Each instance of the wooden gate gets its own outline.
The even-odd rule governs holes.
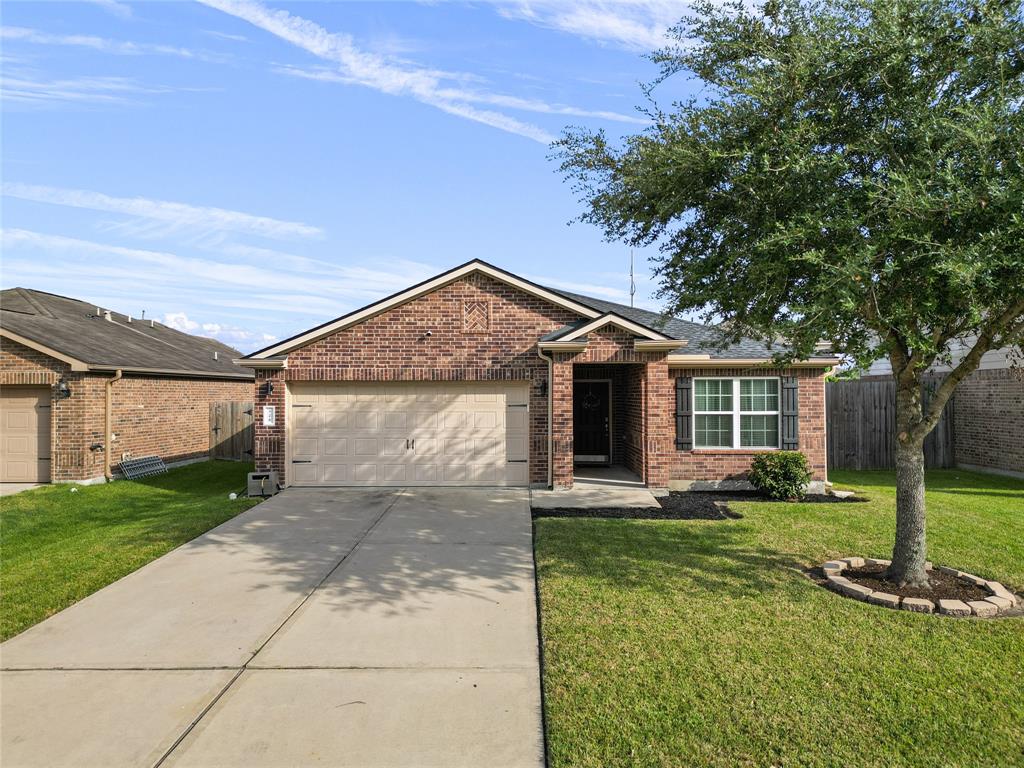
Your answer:
[[[246,461],[251,461],[253,457],[253,402],[222,401],[210,403],[210,458]]]
[[[842,469],[891,469],[895,467],[895,436],[896,430],[895,407],[896,386],[892,379],[827,382],[826,388],[827,448],[829,468]],[[950,398],[936,427],[925,439],[924,447],[926,468],[954,467],[953,398]],[[927,382],[922,389],[923,406],[927,407],[934,385]]]

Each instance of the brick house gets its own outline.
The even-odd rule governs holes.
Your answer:
[[[251,401],[253,373],[232,363],[239,352],[215,340],[192,336],[150,320],[139,320],[66,297],[18,287],[0,292],[0,421],[2,425],[2,453],[0,457],[0,482],[101,482],[124,457],[158,455],[171,463],[209,457],[209,404],[214,401]]]
[[[580,467],[615,466],[626,469],[651,488],[687,488],[743,481],[753,455],[761,451],[796,448],[806,453],[818,484],[826,480],[824,376],[837,359],[824,357],[773,368],[770,349],[748,339],[720,350],[715,328],[538,285],[481,261],[472,261],[368,306],[235,361],[256,371],[256,469],[276,471],[285,485],[505,485],[570,488]]]

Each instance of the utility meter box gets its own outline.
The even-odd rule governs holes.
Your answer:
[[[268,497],[274,495],[279,491],[278,474],[275,470],[267,472],[254,472],[248,474],[247,489],[247,495],[250,497]]]

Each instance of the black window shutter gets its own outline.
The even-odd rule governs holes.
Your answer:
[[[692,430],[692,417],[691,398],[692,378],[679,376],[675,380],[676,406],[675,412],[676,426],[676,450],[692,450],[693,445]]]
[[[783,377],[782,382],[781,423],[781,446],[783,450],[797,450],[799,443],[799,386],[797,377]]]

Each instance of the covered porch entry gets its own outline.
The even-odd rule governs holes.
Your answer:
[[[573,365],[572,400],[572,466],[574,486],[586,485],[620,487],[641,487],[645,486],[644,469],[645,429],[644,398],[646,365],[641,363],[613,363],[603,364],[581,363]]]

